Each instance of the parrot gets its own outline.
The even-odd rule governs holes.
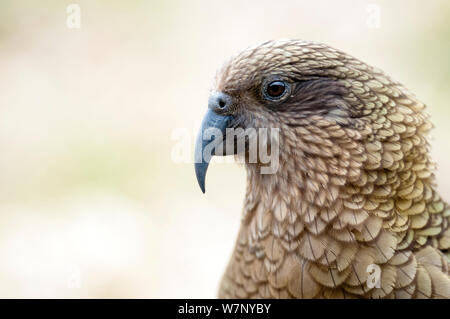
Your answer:
[[[427,136],[432,126],[423,104],[406,88],[379,69],[373,67],[350,55],[322,43],[293,39],[269,40],[233,55],[218,71],[208,101],[208,107],[195,143],[195,173],[201,189],[204,193],[206,173],[212,156],[233,155],[244,163],[246,174],[246,190],[239,232],[231,257],[220,283],[218,298],[379,299],[450,299],[450,208],[436,190],[435,164],[430,157],[430,147]],[[272,155],[269,163],[262,153],[263,148]]]

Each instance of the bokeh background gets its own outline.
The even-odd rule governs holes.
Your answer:
[[[213,298],[230,255],[238,229],[245,186],[245,170],[234,163],[211,165],[208,175],[206,196],[201,193],[195,180],[192,164],[181,160],[173,146],[180,142],[177,134],[183,131],[188,152],[193,150],[194,135],[199,125],[216,70],[233,53],[262,41],[279,38],[298,38],[325,42],[382,69],[404,84],[426,103],[436,127],[432,135],[433,155],[439,167],[437,177],[441,194],[450,200],[450,4],[448,0],[418,1],[180,1],[74,1],[81,7],[81,29],[69,29],[66,24],[68,1],[1,0],[0,8],[0,297],[193,298]]]

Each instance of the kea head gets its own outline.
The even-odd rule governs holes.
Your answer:
[[[334,202],[338,187],[348,183],[365,186],[372,170],[402,171],[405,157],[413,156],[427,165],[427,142],[423,135],[430,127],[425,114],[421,112],[424,106],[399,84],[380,71],[342,52],[323,44],[297,40],[280,40],[267,42],[245,50],[230,59],[217,74],[215,85],[208,102],[208,110],[203,121],[196,144],[196,175],[201,188],[204,193],[205,176],[211,155],[239,155],[244,158],[251,178],[260,179],[271,178],[273,187],[288,189],[296,184],[308,201],[321,205]],[[248,149],[250,145],[268,148],[267,154],[279,149],[277,170],[269,177],[259,173],[264,166],[258,154],[251,162]],[[229,135],[229,129],[242,129],[238,133]],[[205,134],[210,128],[222,134]],[[277,139],[272,138],[273,129],[277,129]],[[239,150],[239,140],[246,146]],[[225,147],[228,142],[235,145],[229,148]]]

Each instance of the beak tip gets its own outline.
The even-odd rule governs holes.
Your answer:
[[[198,182],[199,184],[199,186],[203,194],[205,194],[205,183],[200,181]]]
[[[202,193],[205,193],[205,180],[208,163],[204,162],[203,163],[199,163],[195,164],[195,171],[197,180]]]

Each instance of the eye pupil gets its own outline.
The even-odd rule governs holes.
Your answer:
[[[270,97],[274,98],[279,97],[284,93],[286,89],[286,85],[284,82],[280,81],[273,81],[275,82],[271,82],[267,87],[267,93]]]

